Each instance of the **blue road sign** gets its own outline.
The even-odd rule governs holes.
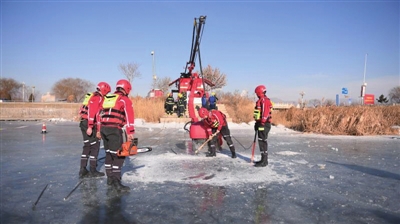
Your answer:
[[[346,88],[342,88],[342,94],[348,94],[348,89]]]
[[[340,103],[339,94],[336,94],[336,106],[339,106]]]

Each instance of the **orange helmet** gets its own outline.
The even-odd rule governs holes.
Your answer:
[[[265,95],[266,91],[266,87],[264,85],[260,85],[255,88],[255,92],[258,97],[261,97]]]
[[[198,113],[201,118],[205,118],[209,115],[209,111],[205,108],[203,107],[199,109]]]
[[[98,92],[99,91],[103,96],[107,94],[111,91],[111,88],[109,84],[105,82],[102,82],[98,83],[98,84],[96,88]]]
[[[116,85],[116,88],[120,88],[119,87],[123,89],[124,89],[124,90],[128,96],[131,90],[131,85],[128,80],[122,79],[123,80],[119,80]]]

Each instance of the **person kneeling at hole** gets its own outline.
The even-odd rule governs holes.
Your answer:
[[[219,132],[220,132],[227,143],[230,149],[231,153],[231,158],[236,158],[235,148],[232,141],[229,128],[228,129],[228,124],[226,120],[226,115],[221,112],[218,110],[213,110],[209,111],[205,108],[203,107],[199,109],[199,115],[203,120],[204,125],[207,129],[208,135],[210,137],[218,131]],[[215,157],[216,153],[217,135],[216,135],[211,138],[213,139],[208,142],[209,149],[209,153],[205,156],[210,157]]]

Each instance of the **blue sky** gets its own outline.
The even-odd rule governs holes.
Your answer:
[[[301,91],[305,92],[304,99],[335,99],[335,94],[340,94],[343,87],[348,88],[351,99],[358,100],[364,75],[365,55],[368,53],[366,71],[367,93],[386,96],[391,88],[400,85],[399,58],[400,45],[399,15],[399,1],[123,1],[1,1],[1,75],[35,87],[43,94],[51,90],[52,85],[62,78],[80,78],[89,80],[96,84],[101,81],[106,81],[114,88],[117,81],[124,77],[118,68],[119,63],[138,63],[142,77],[134,80],[132,94],[145,96],[152,86],[152,60],[151,51],[155,52],[156,73],[159,78],[169,77],[173,80],[179,77],[189,59],[194,18],[203,15],[207,16],[200,48],[203,68],[209,65],[227,75],[227,85],[222,91],[246,90],[252,93],[258,84],[266,84],[268,96],[285,100],[298,101]],[[199,70],[199,64],[194,70]]]

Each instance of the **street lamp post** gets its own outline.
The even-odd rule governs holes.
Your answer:
[[[153,79],[156,80],[157,79],[156,75],[155,66],[155,52],[153,51],[151,52],[152,58],[152,69]]]
[[[364,105],[364,98],[367,84],[365,78],[366,80],[366,69],[367,61],[367,57],[368,53],[367,55],[366,53],[365,58],[364,70],[363,83],[361,87],[361,91],[362,105]]]
[[[301,101],[301,107],[304,108],[303,95],[304,97],[305,93],[303,90],[301,93],[300,91],[301,98],[302,96]]]

